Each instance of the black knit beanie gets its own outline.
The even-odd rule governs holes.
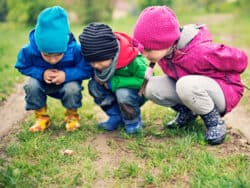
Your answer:
[[[100,23],[91,23],[85,27],[83,31],[79,36],[79,40],[81,44],[81,49],[84,57],[86,61],[94,62],[101,61],[114,58],[116,54],[118,51],[118,43],[116,38],[110,27],[104,24]]]

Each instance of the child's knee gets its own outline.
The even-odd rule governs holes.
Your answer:
[[[30,78],[28,82],[25,84],[24,89],[26,94],[28,94],[35,93],[40,91],[40,85],[39,81],[33,78]]]
[[[194,87],[192,81],[187,77],[183,77],[179,79],[176,83],[176,92],[178,95],[178,96],[182,101],[189,100],[190,96],[192,96],[194,89]]]
[[[104,87],[99,84],[93,79],[91,79],[88,83],[88,90],[90,95],[95,98],[99,98],[99,97],[103,96],[103,93],[107,93],[107,92],[104,88]]]
[[[130,97],[131,99],[131,94],[128,89],[124,88],[120,88],[122,89],[118,89],[116,92],[117,101],[120,103],[129,103],[127,102],[131,100]]]
[[[79,83],[75,82],[70,82],[66,84],[65,83],[64,90],[65,94],[68,95],[79,95],[81,92],[83,88],[82,87]]]

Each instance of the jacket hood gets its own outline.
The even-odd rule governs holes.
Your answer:
[[[135,47],[133,45],[132,38],[127,35],[123,33],[118,32],[114,32],[120,45],[120,49],[117,62],[116,68],[118,69],[126,66],[132,62],[136,57],[139,53],[139,50]]]

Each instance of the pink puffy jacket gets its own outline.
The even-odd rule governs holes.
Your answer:
[[[246,54],[242,51],[238,49],[226,46],[222,44],[213,44],[210,34],[206,27],[202,27],[199,32],[191,42],[184,48],[180,50],[175,51],[174,58],[170,61],[166,59],[162,59],[158,62],[164,73],[170,77],[177,80],[182,77],[186,75],[202,75],[207,76],[216,80],[223,90],[226,101],[226,113],[231,111],[238,103],[243,95],[244,87],[241,81],[240,75],[246,68],[248,63],[248,59]]]

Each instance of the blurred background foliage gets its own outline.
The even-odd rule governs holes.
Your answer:
[[[152,5],[166,5],[171,7],[175,11],[181,25],[192,23],[202,23],[206,24],[213,35],[213,40],[220,43],[222,42],[231,45],[242,47],[249,53],[250,35],[248,34],[250,31],[250,0],[159,0],[48,0],[0,0],[0,36],[4,36],[0,44],[0,105],[13,90],[14,83],[22,82],[24,77],[13,67],[16,60],[16,56],[19,50],[24,44],[28,42],[28,32],[35,26],[38,15],[44,8],[55,5],[60,5],[68,12],[71,26],[71,30],[75,35],[76,38],[86,24],[93,22],[103,22],[110,25],[114,31],[121,31],[131,35],[134,24],[139,13],[146,7]],[[242,76],[248,87],[250,84],[250,71],[248,71]]]
[[[246,0],[216,0],[218,1],[210,0],[135,0],[101,0],[53,0],[49,1],[39,0],[31,0],[33,1],[25,0],[0,0],[0,22],[12,22],[19,23],[27,25],[33,25],[36,23],[36,19],[41,10],[49,6],[56,5],[60,5],[64,7],[69,13],[70,18],[72,23],[84,24],[95,21],[109,21],[113,18],[121,17],[123,15],[129,16],[130,15],[138,15],[141,10],[148,6],[153,5],[166,5],[172,7],[177,13],[179,12],[183,13],[194,12],[211,13],[215,12],[219,13],[232,12],[237,12],[241,14],[250,14],[250,1]]]

